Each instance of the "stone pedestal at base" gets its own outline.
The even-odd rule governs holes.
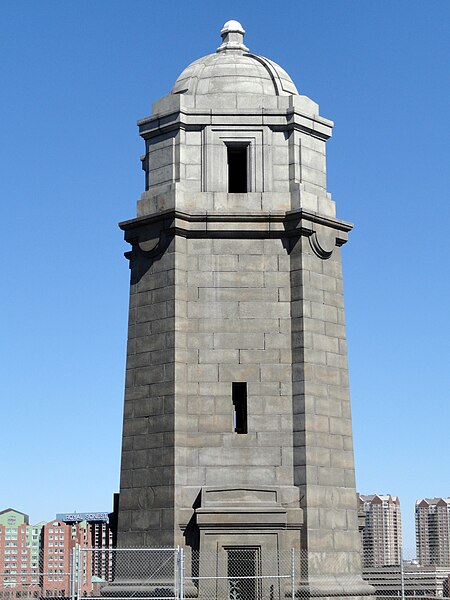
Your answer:
[[[363,600],[374,596],[374,588],[365,582],[362,577],[339,574],[340,575],[328,575],[324,574],[323,576],[310,578],[309,583],[301,583],[296,589],[295,596],[299,598],[319,598],[323,600],[342,598],[349,600]],[[290,589],[285,595],[290,596]]]

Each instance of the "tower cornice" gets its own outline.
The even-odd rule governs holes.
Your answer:
[[[189,213],[172,209],[122,222],[118,225],[125,233],[125,238],[132,246],[149,255],[155,255],[162,251],[168,239],[175,235],[187,238],[234,238],[238,235],[242,239],[297,239],[303,236],[310,238],[311,248],[323,258],[329,258],[335,246],[339,247],[348,241],[348,233],[353,227],[352,223],[319,215],[305,210],[281,211],[264,211],[256,214],[249,212],[232,213],[220,211],[208,211]],[[131,259],[132,253],[126,252],[126,257]]]
[[[324,216],[302,209],[287,211],[261,211],[254,213],[250,211],[235,213],[220,211],[204,211],[186,212],[178,210],[170,209],[150,215],[147,215],[120,222],[119,226],[123,231],[128,232],[152,224],[170,219],[179,219],[187,223],[286,223],[290,223],[291,227],[287,227],[282,231],[297,231],[302,229],[302,225],[306,223],[317,223],[348,234],[353,228],[353,224],[349,222]]]
[[[333,121],[316,114],[312,114],[308,111],[307,98],[303,97],[274,97],[273,106],[255,107],[241,107],[209,109],[185,106],[187,100],[182,96],[170,96],[168,100],[168,105],[166,109],[137,121],[140,135],[145,139],[150,139],[156,136],[176,130],[203,127],[210,125],[228,125],[248,127],[249,125],[268,126],[274,128],[283,128],[303,131],[315,137],[326,140],[332,136]],[[300,106],[303,99],[305,106]]]

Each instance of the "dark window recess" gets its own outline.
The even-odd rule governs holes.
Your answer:
[[[232,399],[234,411],[233,415],[234,427],[234,432],[241,434],[245,434],[248,432],[247,421],[247,382],[232,382]]]
[[[253,548],[238,547],[227,549],[227,572],[229,588],[229,592],[228,597],[232,599],[235,598],[242,600],[258,600],[261,596],[261,591],[259,588],[260,560],[260,556],[259,548]]]
[[[247,153],[248,145],[228,145],[227,148],[228,174],[228,193],[247,193],[248,189],[247,183],[248,177]]]

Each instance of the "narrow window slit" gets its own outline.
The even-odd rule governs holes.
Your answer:
[[[247,180],[248,182],[248,144],[243,145],[229,144],[227,148],[228,176],[228,193],[247,193],[248,189]]]
[[[245,434],[248,432],[247,419],[247,382],[233,382],[232,385],[233,418],[234,433]]]

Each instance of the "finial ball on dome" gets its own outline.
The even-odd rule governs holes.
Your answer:
[[[234,32],[238,32],[244,34],[245,34],[245,31],[243,27],[238,21],[234,20],[228,20],[224,25],[221,31],[221,33],[222,37],[225,33]]]
[[[242,53],[249,52],[249,49],[245,46],[243,42],[245,31],[241,24],[235,20],[229,20],[224,25],[221,31],[222,42],[221,46],[217,50],[217,52],[238,52]]]

